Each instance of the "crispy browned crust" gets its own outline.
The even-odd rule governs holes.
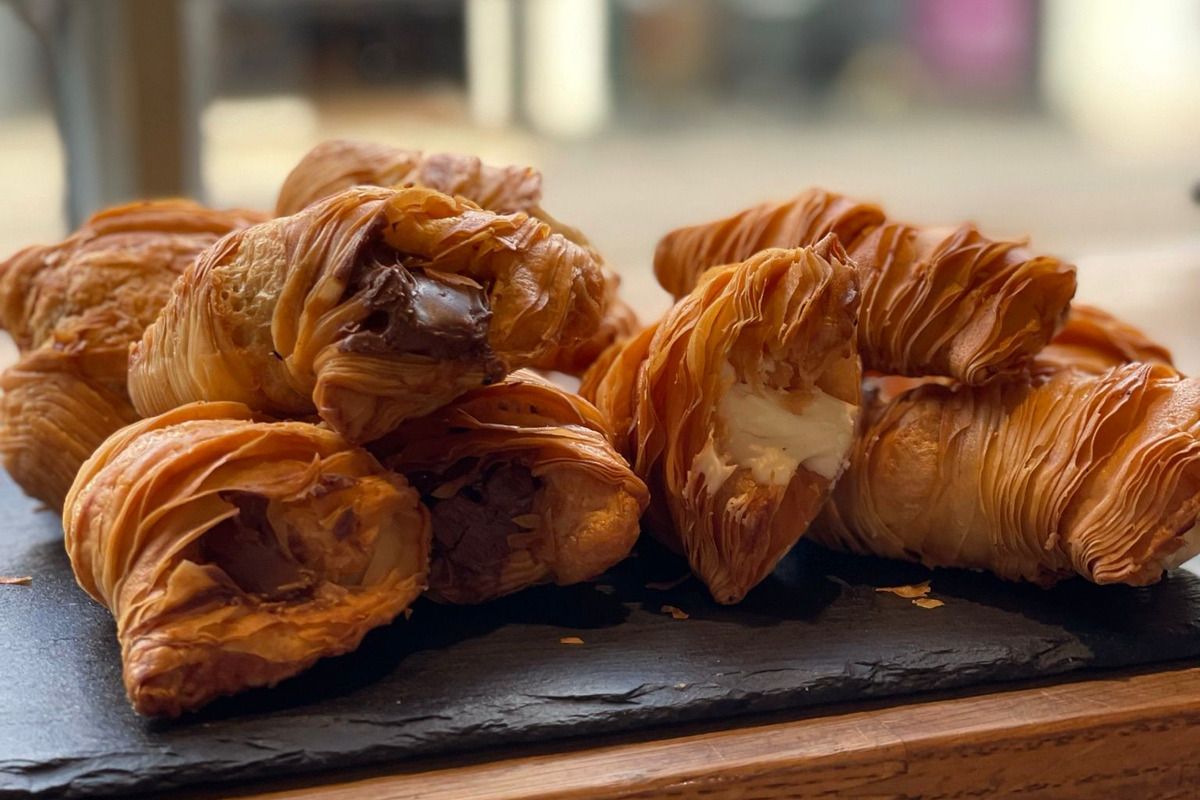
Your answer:
[[[1168,349],[1150,339],[1139,329],[1096,307],[1075,303],[1071,307],[1067,322],[1048,346],[1037,354],[1034,363],[1034,372],[1045,373],[1071,368],[1098,374],[1120,364],[1139,362],[1173,365],[1172,356]]]
[[[63,509],[66,545],[79,585],[113,612],[122,651],[124,683],[135,710],[146,715],[177,716],[221,696],[257,686],[270,686],[307,668],[319,658],[353,650],[368,630],[393,620],[425,587],[429,542],[428,514],[404,479],[387,471],[367,452],[353,448],[332,431],[303,422],[265,422],[237,403],[198,403],[128,426],[110,437],[82,467]],[[259,525],[237,498],[253,498],[273,532],[251,548],[213,550],[225,524]],[[290,583],[262,587],[249,585],[277,561],[294,572]]]
[[[98,213],[62,243],[27,248],[0,264],[0,324],[12,334],[23,355],[0,379],[6,394],[0,402],[0,453],[10,474],[29,493],[58,511],[79,465],[112,432],[136,418],[126,387],[128,345],[142,334],[166,301],[171,284],[195,256],[227,233],[264,220],[266,216],[243,210],[217,211],[182,199],[127,204]]]
[[[197,399],[230,399],[278,415],[317,414],[351,441],[369,441],[386,433],[406,419],[431,412],[461,394],[539,360],[556,347],[575,345],[596,331],[603,309],[604,281],[599,265],[588,251],[552,232],[545,224],[522,213],[498,215],[466,201],[423,188],[393,189],[358,187],[321,201],[297,214],[250,228],[219,242],[185,271],[160,317],[130,353],[130,389],[136,409],[148,415]],[[390,323],[409,306],[388,304],[394,284],[418,274],[484,296],[487,314],[484,348],[442,359],[374,334],[380,314]],[[364,253],[383,250],[396,262],[388,266],[364,260]],[[417,314],[414,331],[437,332]],[[374,337],[368,350],[356,344],[365,337]]]
[[[435,539],[428,592],[437,600],[455,603],[479,603],[540,583],[572,584],[594,578],[624,558],[637,540],[640,516],[650,500],[646,487],[609,443],[606,421],[590,403],[527,372],[518,372],[499,384],[474,390],[427,417],[413,420],[371,447],[386,465],[410,476],[435,502],[449,497],[493,468],[517,465],[529,471],[537,483],[529,514],[516,521],[521,529],[491,550],[491,556],[469,562],[442,549]]]
[[[976,385],[1021,372],[1054,335],[1064,318],[1075,289],[1074,268],[1054,258],[1030,253],[1021,242],[993,240],[969,224],[953,228],[933,228],[889,222],[878,207],[814,188],[788,201],[758,205],[722,220],[672,231],[658,243],[654,268],[661,284],[678,297],[689,290],[707,268],[743,259],[764,248],[807,246],[832,231],[840,238],[859,270],[862,293],[859,341],[865,368],[888,374],[916,376],[937,375]]]
[[[767,575],[804,532],[826,499],[833,481],[801,466],[784,486],[757,482],[751,470],[738,465],[718,487],[710,487],[697,458],[722,430],[718,408],[731,380],[781,391],[799,400],[819,389],[844,402],[858,404],[861,370],[854,339],[858,296],[855,273],[833,236],[815,248],[761,251],[744,262],[713,270],[654,326],[603,357],[585,378],[581,392],[598,405],[614,429],[614,439],[652,490],[647,529],[666,544],[682,552],[719,602],[735,603]]]
[[[1075,573],[1097,583],[1147,584],[1158,580],[1164,568],[1197,549],[1195,536],[1184,539],[1200,511],[1200,384],[1163,365],[1127,363],[1099,372],[1068,368],[982,387],[923,385],[876,407],[854,448],[851,465],[837,487],[824,525],[815,526],[812,537],[834,548],[922,562],[927,565],[983,568],[1005,578],[1047,585]]]

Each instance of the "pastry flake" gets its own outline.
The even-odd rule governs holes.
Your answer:
[[[428,515],[414,490],[363,450],[353,448],[334,432],[305,422],[265,422],[240,403],[196,403],[136,423],[113,434],[82,467],[65,504],[64,521],[67,550],[79,585],[114,614],[121,647],[125,687],[135,710],[145,715],[174,716],[200,707],[217,697],[260,686],[271,686],[310,667],[317,659],[354,650],[368,630],[390,622],[420,594],[426,583],[430,535]]]

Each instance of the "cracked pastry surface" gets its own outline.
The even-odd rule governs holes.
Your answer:
[[[523,370],[492,386],[476,389],[426,417],[413,420],[371,447],[385,465],[406,475],[431,510],[433,539],[429,594],[439,601],[464,604],[484,602],[540,583],[571,584],[594,578],[627,556],[639,535],[639,519],[649,500],[646,487],[609,443],[605,421],[591,404]]]
[[[77,469],[108,435],[138,418],[127,391],[127,349],[153,320],[166,301],[172,283],[196,255],[227,233],[263,221],[265,216],[249,211],[208,209],[186,200],[164,200],[119,206],[97,213],[67,239],[54,245],[28,247],[0,264],[0,324],[12,335],[20,351],[20,360],[0,376],[0,453],[9,472],[24,490],[59,511]]]
[[[354,650],[368,630],[391,621],[421,593],[426,583],[430,534],[428,514],[404,479],[386,470],[366,451],[352,447],[331,430],[306,423],[264,421],[240,403],[194,403],[133,424],[112,435],[81,468],[63,510],[67,550],[79,585],[111,611],[117,624],[126,690],[135,709],[145,715],[174,716],[198,708],[217,697],[260,686],[270,686],[305,669],[321,658]]]
[[[1051,257],[1030,252],[1023,242],[991,239],[971,225],[941,228],[898,223],[887,218],[879,207],[816,188],[787,201],[760,204],[724,219],[671,231],[658,244],[653,265],[660,284],[678,298],[691,289],[708,268],[740,260],[764,248],[808,246],[830,232],[838,236],[857,268],[862,292],[858,342],[866,369],[892,375],[949,377],[968,384],[981,384],[1000,377],[1019,374],[1062,324],[1075,289],[1075,268]]]
[[[161,315],[130,352],[130,389],[136,409],[147,416],[192,400],[234,400],[275,415],[317,415],[353,442],[369,441],[387,433],[406,419],[429,413],[470,389],[499,380],[510,371],[536,362],[556,347],[578,343],[595,332],[603,310],[604,276],[591,254],[524,213],[498,215],[466,201],[423,188],[393,189],[358,187],[322,200],[299,213],[246,229],[212,247],[184,272]]]
[[[720,603],[735,603],[761,581],[804,533],[845,465],[858,414],[861,368],[856,346],[857,278],[836,238],[829,236],[812,248],[761,251],[743,262],[712,270],[656,324],[608,354],[585,376],[580,393],[595,401],[613,427],[613,439],[650,487],[653,498],[646,525],[652,534],[683,555]]]

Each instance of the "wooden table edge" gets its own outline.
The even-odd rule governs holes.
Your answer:
[[[685,798],[902,797],[968,797],[1020,795],[1030,797],[1200,797],[1200,666],[1151,673],[1113,676],[965,697],[928,700],[869,710],[852,710],[787,722],[748,725],[727,730],[608,745],[562,753],[512,757],[461,766],[405,766],[400,773],[315,786],[233,795],[248,800],[597,800],[601,798]]]

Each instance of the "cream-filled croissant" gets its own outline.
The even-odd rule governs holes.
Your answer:
[[[592,254],[523,213],[499,215],[431,190],[358,187],[320,201],[296,215],[277,219],[239,232],[206,251],[182,275],[161,315],[130,352],[130,390],[137,411],[148,416],[193,400],[234,400],[277,416],[317,414],[352,442],[370,441],[389,432],[406,419],[429,413],[470,389],[498,381],[514,369],[532,364],[556,347],[580,342],[595,332],[603,309],[604,279]]]
[[[609,442],[605,421],[591,404],[523,370],[495,385],[474,390],[428,416],[411,421],[371,447],[385,465],[403,473],[419,489],[432,514],[433,540],[429,594],[437,600],[454,603],[479,603],[540,583],[572,584],[594,578],[626,557],[638,538],[640,517],[650,500],[645,486]]]
[[[1048,584],[1076,573],[1096,583],[1148,584],[1157,581],[1163,571],[1200,551],[1200,535],[1192,530],[1200,510],[1200,382],[1184,378],[1167,365],[1134,362],[1097,372],[1068,368],[982,387],[923,385],[870,409],[863,433],[857,438],[848,470],[836,488],[824,524],[813,526],[812,538],[834,548],[943,566],[987,569],[1004,578]]]
[[[743,262],[711,271],[653,327],[609,354],[586,376],[581,392],[594,401],[614,426],[614,441],[621,445],[651,489],[650,532],[683,555],[720,603],[736,603],[768,574],[805,531],[843,469],[858,414],[861,374],[855,332],[859,296],[855,272],[834,236],[811,248],[761,251]]]
[[[314,147],[291,172],[281,188],[276,210],[279,216],[294,214],[318,200],[357,185],[396,187],[408,185],[422,186],[448,194],[462,196],[488,210],[503,213],[524,212],[547,223],[553,231],[588,249],[600,260],[583,233],[555,219],[542,206],[542,174],[528,167],[486,165],[474,156],[447,153],[429,154],[371,142],[332,140]],[[583,372],[607,346],[635,332],[639,326],[633,310],[618,296],[620,277],[614,272],[605,268],[605,313],[594,335],[576,344],[566,343],[551,350],[537,360],[536,366],[576,374]]]
[[[387,471],[365,450],[353,448],[332,431],[303,422],[263,422],[238,403],[196,403],[129,426],[112,435],[82,467],[63,510],[66,545],[79,585],[114,614],[121,647],[125,687],[135,710],[146,715],[174,716],[246,688],[272,685],[311,666],[317,659],[354,650],[368,630],[395,619],[425,588],[430,540],[429,515],[402,477]]]
[[[982,384],[998,376],[1018,374],[1052,337],[1063,321],[1076,287],[1074,268],[1053,258],[1032,253],[1019,242],[992,240],[970,225],[948,228],[921,227],[888,221],[879,208],[814,188],[786,202],[758,205],[725,219],[673,231],[660,241],[655,256],[655,270],[661,284],[678,297],[689,291],[706,269],[745,258],[763,248],[808,246],[830,231],[838,235],[858,269],[862,293],[858,339],[865,368],[892,375],[942,375],[969,384]]]
[[[58,511],[80,465],[108,435],[137,418],[126,388],[128,347],[148,326],[166,301],[172,283],[196,255],[227,233],[264,220],[266,216],[242,210],[217,211],[181,199],[123,205],[95,214],[77,232],[56,245],[28,247],[0,264],[0,324],[11,333],[22,354],[18,363],[0,375],[0,454],[8,471],[25,491]]]

